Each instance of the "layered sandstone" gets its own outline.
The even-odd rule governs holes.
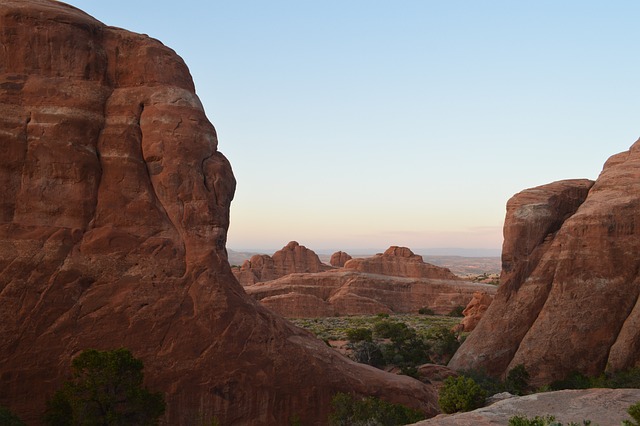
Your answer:
[[[496,293],[496,286],[457,280],[423,279],[390,276],[365,273],[345,268],[326,272],[310,274],[292,274],[279,279],[260,283],[246,288],[247,293],[257,299],[264,305],[286,317],[296,318],[387,313],[417,313],[420,308],[428,308],[439,314],[447,314],[455,307],[466,306],[473,297],[474,293],[480,291],[490,294]]]
[[[392,246],[383,253],[367,258],[357,258],[349,260],[345,263],[344,268],[369,273],[399,277],[416,278],[428,278],[450,280],[456,280],[460,279],[447,268],[440,267],[424,262],[422,256],[416,255],[408,248],[404,247]]]
[[[170,49],[148,37],[103,25],[79,10],[52,0],[0,0],[0,183],[3,192],[0,201],[0,404],[11,408],[32,425],[40,418],[45,402],[68,376],[71,359],[86,348],[109,349],[126,347],[144,361],[146,385],[163,393],[168,404],[164,422],[176,426],[216,422],[227,425],[287,424],[296,415],[305,424],[325,424],[330,398],[337,391],[374,395],[422,409],[431,416],[436,410],[434,389],[417,381],[353,363],[251,300],[235,280],[226,259],[225,242],[235,182],[230,165],[217,148],[216,132],[204,113],[185,63]]]
[[[333,253],[330,259],[330,265],[336,267],[343,267],[347,261],[351,260],[353,258],[347,253],[342,251],[338,251],[338,252]]]
[[[640,259],[637,255],[640,250],[640,147],[640,140],[629,151],[610,157],[595,183],[584,180],[559,182],[528,190],[514,196],[508,203],[504,229],[503,268],[500,288],[493,302],[476,328],[449,363],[454,369],[484,369],[495,375],[503,374],[518,364],[524,364],[535,383],[546,383],[561,378],[574,371],[596,376],[605,370],[618,370],[640,365],[640,306],[637,301],[640,290]]]
[[[252,285],[258,282],[262,282],[276,279],[294,273],[312,273],[319,272],[331,269],[331,267],[322,263],[316,253],[295,241],[291,241],[280,250],[275,252],[272,256],[266,255],[254,255],[248,260],[244,262],[240,268],[234,268],[233,272],[241,285],[246,286]]]

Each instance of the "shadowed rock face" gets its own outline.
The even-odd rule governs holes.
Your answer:
[[[638,272],[640,268],[640,237],[640,142],[636,142],[629,151],[610,157],[595,183],[584,180],[559,182],[528,190],[514,196],[508,203],[504,229],[503,270],[498,294],[477,327],[450,362],[453,369],[484,369],[495,375],[504,374],[518,364],[524,364],[536,383],[545,383],[562,378],[574,370],[594,376],[607,369],[618,370],[640,365],[640,308],[637,303],[640,287]]]
[[[215,130],[205,116],[185,63],[171,50],[152,38],[105,26],[74,7],[48,0],[0,0],[0,266],[0,403],[16,411],[26,422],[35,423],[44,409],[44,403],[67,377],[72,358],[86,348],[111,349],[125,346],[144,361],[147,386],[164,393],[168,404],[165,422],[175,425],[217,422],[224,425],[285,424],[296,415],[306,424],[324,424],[332,395],[341,390],[376,395],[435,414],[435,391],[420,382],[351,363],[308,335],[251,301],[234,278],[226,259],[225,243],[235,182],[229,163],[218,151]]]

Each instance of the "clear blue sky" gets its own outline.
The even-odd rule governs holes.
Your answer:
[[[232,207],[228,246],[233,249],[278,249],[292,239],[314,249],[386,248],[392,244],[417,248],[439,247],[500,248],[506,200],[522,189],[568,178],[596,178],[608,156],[627,149],[640,135],[639,33],[640,1],[511,1],[241,0],[183,1],[119,0],[69,0],[106,24],[148,34],[174,49],[188,63],[205,110],[218,131],[220,149],[231,161],[239,185]]]

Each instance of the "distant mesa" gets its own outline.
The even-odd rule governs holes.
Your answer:
[[[345,263],[344,268],[363,272],[397,277],[420,278],[428,278],[450,280],[461,280],[447,268],[440,267],[424,262],[422,257],[413,253],[410,249],[405,247],[392,246],[383,253],[367,258],[360,258],[352,259]]]
[[[388,313],[416,313],[423,307],[440,314],[447,314],[456,307],[465,306],[472,300],[474,293],[481,291],[489,298],[495,293],[496,287],[492,285],[475,283],[462,280],[447,269],[423,262],[422,258],[405,247],[392,246],[382,254],[371,257],[346,260],[350,256],[343,252],[334,253],[335,264],[345,259],[345,266],[341,268],[324,265],[318,266],[315,253],[295,243],[289,243],[285,248],[272,256],[258,256],[233,272],[244,285],[247,293],[271,309],[286,317],[295,318]],[[287,274],[273,279],[264,279],[276,274],[267,274],[258,267],[275,258],[293,258],[295,253],[306,262],[298,261],[297,265],[304,265],[304,269],[314,268],[320,272],[299,272]],[[272,271],[276,268],[271,264],[266,270]]]
[[[331,267],[322,263],[316,253],[295,241],[291,241],[280,250],[275,252],[272,256],[266,255],[254,255],[248,260],[244,262],[240,268],[233,268],[233,272],[242,286],[249,286],[259,282],[270,281],[294,273],[312,273],[324,271],[331,269]]]
[[[454,356],[449,365],[456,370],[483,370],[496,376],[503,376],[511,369],[520,364],[525,366],[535,384],[543,384],[562,379],[572,372],[595,376],[640,365],[640,298],[640,255],[640,140],[627,151],[613,156],[605,164],[598,180],[566,180],[525,190],[512,197],[507,204],[502,261],[503,267],[501,282],[497,295],[474,331]]]

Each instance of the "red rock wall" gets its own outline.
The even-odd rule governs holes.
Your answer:
[[[501,285],[496,297],[477,327],[451,361],[450,366],[456,369],[481,368],[499,376],[520,363],[524,365],[537,383],[545,383],[562,378],[574,370],[594,376],[607,369],[616,370],[638,365],[640,361],[639,340],[640,309],[637,304],[640,291],[639,271],[640,229],[636,225],[640,220],[640,142],[636,142],[629,151],[610,157],[595,184],[589,181],[564,181],[524,191],[511,199],[507,206]]]
[[[355,365],[252,301],[233,277],[226,259],[225,242],[235,182],[229,163],[218,151],[215,130],[206,118],[185,64],[172,50],[149,37],[106,26],[73,7],[49,0],[0,0],[0,183],[3,189],[0,204],[0,404],[10,407],[30,424],[36,424],[47,400],[67,377],[72,357],[87,348],[108,349],[127,347],[144,361],[147,386],[164,393],[167,401],[166,423],[176,426],[216,420],[223,425],[287,425],[291,416],[299,416],[304,424],[324,424],[332,394],[340,390],[380,396],[434,413],[435,390],[414,380]]]

